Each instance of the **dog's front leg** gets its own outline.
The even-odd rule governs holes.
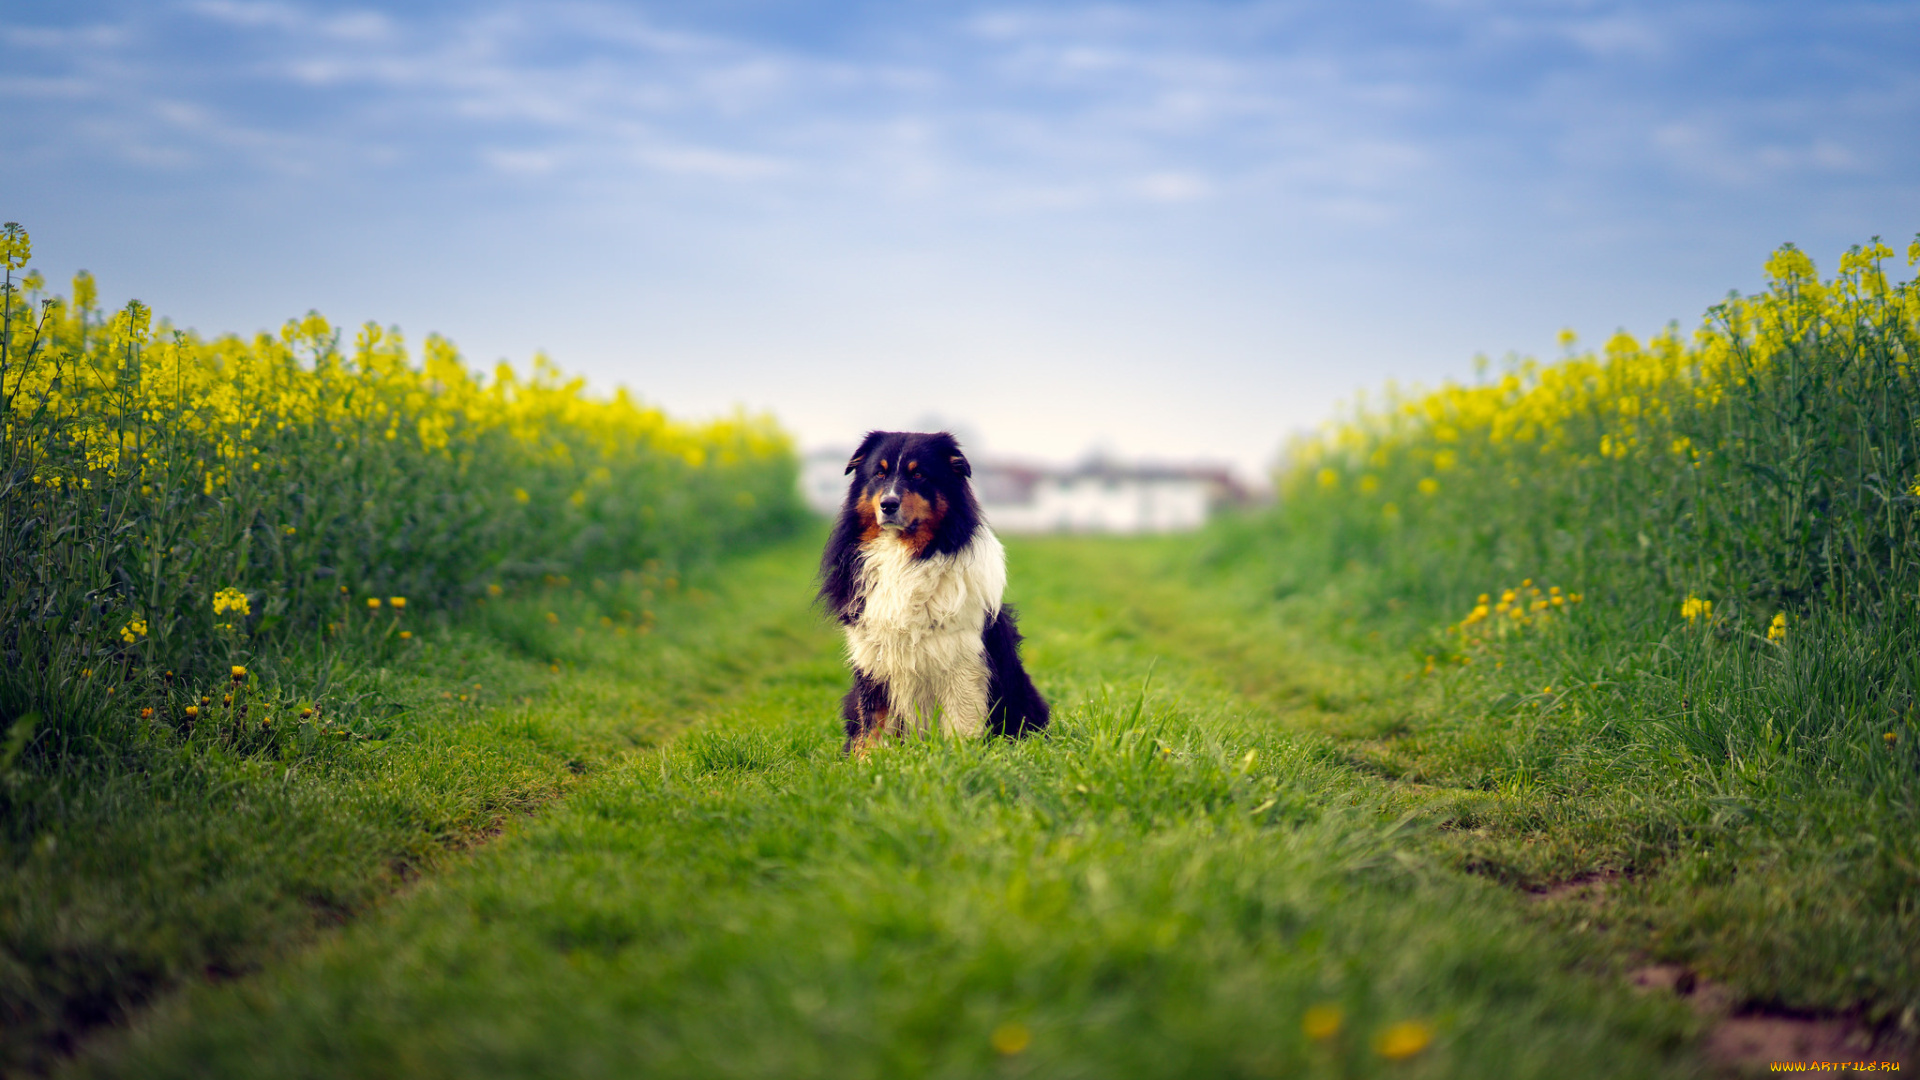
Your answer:
[[[842,710],[847,738],[842,754],[864,756],[869,750],[883,742],[889,730],[890,697],[887,684],[870,676],[856,668],[854,672],[854,684],[844,699]]]

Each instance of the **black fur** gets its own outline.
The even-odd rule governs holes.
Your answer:
[[[991,679],[989,690],[991,705],[987,730],[994,735],[1019,737],[1045,729],[1050,719],[1049,707],[1034,685],[1020,660],[1018,649],[1022,637],[1017,628],[1014,608],[1003,603],[997,617],[984,628],[983,637]]]
[[[956,553],[970,541],[981,520],[979,507],[968,480],[972,470],[953,435],[943,432],[927,434],[869,431],[845,469],[852,478],[843,506],[823,554],[819,600],[845,625],[858,620],[854,595],[859,547],[868,522],[859,516],[859,503],[878,478],[878,466],[884,461],[896,469],[907,460],[947,464],[947,469],[926,468],[916,486],[925,494],[945,496],[948,505],[945,517],[922,555]]]
[[[893,481],[944,509],[918,557],[956,553],[969,544],[983,519],[970,483],[971,466],[952,434],[870,431],[848,462],[849,490],[822,557],[819,602],[844,625],[856,624],[862,613],[856,590],[861,545],[875,521],[863,504],[889,480],[882,473],[882,464]],[[1050,711],[1019,659],[1020,640],[1012,607],[1004,606],[982,632],[990,678],[989,733],[1017,738],[1046,727]],[[889,703],[885,684],[856,669],[853,686],[842,703],[849,748],[877,722]],[[916,474],[903,478],[897,474],[909,461],[921,466]]]

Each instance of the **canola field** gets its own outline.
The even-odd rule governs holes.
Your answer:
[[[1808,255],[1787,245],[1766,262],[1767,291],[1717,304],[1690,335],[1672,327],[1643,342],[1620,332],[1594,353],[1564,335],[1565,358],[1430,392],[1390,392],[1289,449],[1277,510],[1224,536],[1216,557],[1277,598],[1317,594],[1406,651],[1410,681],[1434,701],[1432,719],[1377,743],[1372,758],[1392,775],[1507,795],[1461,864],[1531,887],[1588,877],[1621,882],[1604,920],[1587,911],[1573,921],[1610,926],[1615,945],[1697,964],[1734,983],[1743,1000],[1864,1015],[1908,1033],[1920,1032],[1920,929],[1912,902],[1920,875],[1920,441],[1920,284],[1889,277],[1895,253],[1877,239],[1842,256],[1837,276],[1822,279]],[[1920,239],[1903,262],[1920,263]]]
[[[158,323],[138,300],[105,314],[84,271],[62,297],[30,268],[30,235],[7,224],[0,404],[5,426],[0,495],[0,650],[0,708],[14,718],[36,713],[46,730],[19,734],[38,753],[69,753],[74,740],[126,740],[134,718],[181,738],[211,720],[233,669],[271,673],[276,652],[289,643],[345,643],[383,655],[411,639],[414,625],[542,578],[686,563],[791,527],[797,516],[790,442],[769,418],[740,416],[706,423],[679,422],[623,391],[599,398],[540,356],[527,376],[504,364],[478,372],[444,339],[429,335],[416,359],[399,332],[370,323],[349,334],[316,314],[286,322],[279,334],[208,339]],[[293,685],[267,690],[272,718],[289,727],[316,704]]]
[[[1920,730],[1920,287],[1889,276],[1895,253],[1877,241],[1848,253],[1831,279],[1790,246],[1767,262],[1768,289],[1715,306],[1695,331],[1628,337],[1431,391],[1389,391],[1283,451],[1276,502],[1167,539],[1047,538],[1008,545],[1030,667],[1057,710],[1050,737],[1014,743],[897,745],[858,762],[839,758],[834,703],[845,682],[833,628],[808,606],[821,526],[800,512],[788,439],[764,417],[687,425],[623,395],[596,397],[546,363],[480,375],[438,338],[411,355],[397,331],[367,325],[352,342],[316,315],[250,341],[176,333],[133,303],[104,315],[85,276],[60,298],[30,269],[27,234],[8,226],[3,357],[6,668],[0,675],[0,1073],[91,1075],[942,1075],[1699,1076],[1803,1057],[1903,1060],[1920,1040]],[[1650,971],[1680,992],[1636,992]]]

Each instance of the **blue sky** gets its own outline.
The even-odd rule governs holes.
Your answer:
[[[562,365],[690,414],[769,408],[810,446],[848,442],[859,429],[944,420],[969,430],[987,452],[1066,461],[1096,446],[1121,456],[1226,460],[1253,474],[1291,431],[1312,426],[1358,389],[1471,377],[1474,353],[1550,355],[1563,325],[1592,340],[1696,319],[1729,289],[1757,290],[1767,252],[1790,239],[1830,269],[1844,247],[1880,233],[1901,249],[1920,225],[1920,3],[1048,3],[330,3],[149,0],[12,6],[0,18],[0,216],[27,224],[49,278],[92,269],[109,300],[137,297],[201,332],[256,331],[306,311],[448,334],[478,363],[547,351]]]

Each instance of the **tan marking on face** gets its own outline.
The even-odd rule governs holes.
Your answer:
[[[879,536],[884,531],[877,521],[878,513],[877,506],[878,496],[870,500],[864,500],[858,504],[857,515],[861,523],[861,542],[865,543]]]
[[[909,494],[903,497],[901,515],[909,524],[900,532],[900,539],[916,557],[922,555],[933,540],[946,514],[948,503],[944,496],[936,495],[931,502],[924,497],[916,494]]]

